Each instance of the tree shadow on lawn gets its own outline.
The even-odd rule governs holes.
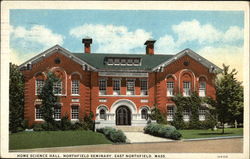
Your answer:
[[[230,133],[224,133],[224,134],[220,132],[221,133],[198,133],[198,135],[223,135],[234,134],[229,132]]]

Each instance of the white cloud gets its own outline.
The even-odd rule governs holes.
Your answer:
[[[236,76],[238,80],[243,81],[243,65],[244,67],[243,63],[244,59],[243,55],[243,47],[232,46],[230,45],[226,45],[221,47],[216,48],[212,46],[207,46],[197,51],[200,54],[207,59],[221,68],[223,63],[226,65],[230,65],[230,69],[231,69],[235,68],[238,72],[237,76]]]
[[[27,48],[27,50],[31,50],[31,52],[33,48],[40,48],[40,50],[47,49],[47,48],[57,44],[62,45],[63,43],[63,36],[59,34],[53,33],[52,30],[49,29],[44,26],[40,25],[33,25],[30,29],[26,29],[26,28],[20,26],[16,27],[11,26],[10,28],[11,40],[14,41],[14,46],[20,47],[20,44],[23,48]]]
[[[201,25],[199,21],[195,20],[191,20],[193,21],[184,21],[177,25],[173,25],[172,28],[172,29],[178,36],[178,41],[176,41],[180,44],[190,41],[192,41],[197,40],[200,44],[205,43],[212,43],[220,40],[223,35],[221,32],[211,25],[209,24]]]
[[[14,64],[20,65],[20,64],[24,63],[24,62],[32,57],[33,57],[39,53],[23,53],[16,50],[12,48],[10,48],[10,61]]]
[[[224,41],[227,42],[231,42],[243,39],[244,38],[243,35],[244,35],[243,33],[243,29],[242,29],[237,26],[232,26],[225,32],[224,37]]]
[[[155,43],[155,47],[156,53],[163,54],[161,53],[166,53],[170,54],[171,53],[175,54],[177,52],[181,50],[178,50],[178,45],[175,40],[174,40],[172,36],[168,35],[163,36],[165,37],[160,37],[158,41]]]
[[[134,31],[128,31],[127,27],[123,26],[107,25],[102,25],[84,24],[84,25],[76,27],[70,30],[70,35],[71,35],[78,38],[82,38],[88,36],[92,38],[97,46],[97,50],[95,50],[96,52],[107,53],[125,53],[132,52],[132,50],[144,47],[144,43],[147,39],[151,38],[151,33],[145,31],[141,29],[138,29]]]

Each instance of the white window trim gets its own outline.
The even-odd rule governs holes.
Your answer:
[[[191,93],[192,88],[191,90],[192,85],[191,87],[191,82],[189,81],[183,81],[183,89],[182,87],[183,91],[183,96],[186,97],[190,97]],[[186,88],[184,88],[184,83],[189,83],[189,94],[186,94],[186,93],[185,89],[188,89]]]
[[[136,89],[135,89],[135,81],[136,79],[133,79],[133,78],[128,78],[126,79],[126,95],[133,96],[133,95],[136,95],[136,92],[135,93]],[[128,87],[127,84],[128,84],[127,82],[129,81],[133,81],[133,88],[134,88],[133,94],[128,94],[128,92],[130,92],[130,91],[128,91]],[[132,92],[132,91],[131,92]]]
[[[66,94],[63,94],[63,82],[62,81],[58,81],[61,83],[61,94],[55,94],[54,91],[54,83],[53,86],[53,92],[55,96],[64,96]]]
[[[112,81],[113,90],[113,94],[114,96],[118,96],[121,95],[121,78],[113,78]],[[115,94],[115,92],[118,90],[114,90],[114,84],[115,82],[113,81],[119,81],[119,87],[120,85],[119,90],[119,94]]]
[[[102,78],[98,80],[99,92],[99,96],[102,96],[107,94],[107,78]],[[100,89],[100,80],[105,80],[105,88],[106,86],[105,94],[101,94],[102,89],[101,91]]]
[[[141,90],[140,95],[145,96],[147,96],[149,94],[148,85],[148,79],[147,79],[143,78],[145,79],[140,79],[140,90],[140,92]],[[147,82],[146,89],[147,87],[146,94],[147,95],[143,94],[142,93],[142,82],[141,84],[142,81],[146,81]],[[145,91],[144,89],[143,91]]]
[[[167,107],[167,116],[167,121],[173,121],[174,119],[175,109],[175,105],[173,104],[168,104]],[[168,108],[171,107],[173,108],[173,112],[172,119],[170,119],[168,118],[170,115],[168,113]]]
[[[35,121],[44,121],[44,119],[37,119],[36,117],[36,113],[37,109],[36,111],[37,108],[35,106],[35,115],[34,113],[35,117]]]
[[[166,86],[167,84],[167,89],[166,96],[169,97],[174,97],[175,96],[174,93],[175,82],[173,81],[167,81]],[[172,87],[173,91],[172,89],[173,94],[172,95],[168,93],[169,91],[168,86],[168,82],[173,82],[173,89]]]
[[[39,79],[35,79],[35,95],[41,95],[37,93],[37,80]],[[43,82],[43,87],[45,83],[45,82],[46,81],[42,80]]]
[[[80,80],[71,80],[71,96],[80,96]],[[78,94],[74,94],[72,93],[73,91],[73,81],[78,81]]]
[[[71,107],[71,121],[79,121],[79,104],[74,104],[76,105],[72,104]],[[73,115],[72,109],[73,111],[72,107],[78,107],[78,119],[72,119],[72,113]]]
[[[206,97],[206,90],[207,92],[206,84],[207,86],[206,81],[200,81],[199,84],[199,96],[202,97]],[[201,89],[200,85],[201,83],[205,83],[205,88]],[[201,92],[201,91],[204,93],[203,95]]]

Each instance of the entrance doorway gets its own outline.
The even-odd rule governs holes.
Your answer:
[[[116,113],[116,125],[131,125],[131,112],[127,106],[121,106],[117,108]]]

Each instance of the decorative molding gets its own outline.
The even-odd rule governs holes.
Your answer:
[[[118,72],[98,72],[98,75],[101,76],[106,76],[121,77],[148,77],[148,73],[132,73]]]

